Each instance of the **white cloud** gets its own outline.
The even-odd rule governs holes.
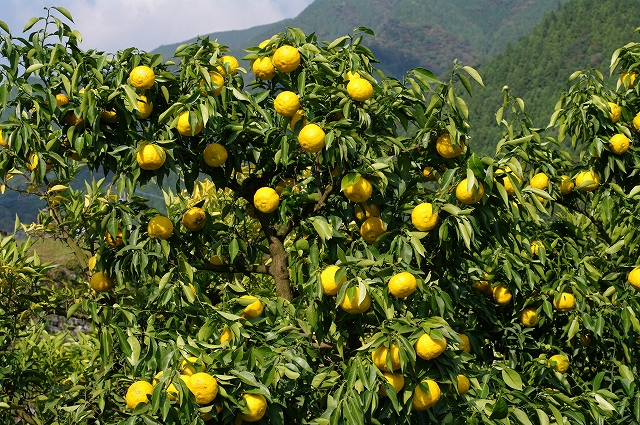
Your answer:
[[[0,19],[6,22],[15,34],[20,32],[27,20],[34,16],[42,16],[45,12],[43,8],[52,4],[64,7],[70,11],[76,24],[71,26],[82,34],[83,38],[82,48],[87,49],[94,48],[110,52],[134,46],[144,50],[151,50],[161,45],[180,42],[197,36],[214,32],[248,28],[296,16],[314,0],[239,0],[233,1],[215,0],[31,0],[0,0],[0,8],[4,10]]]

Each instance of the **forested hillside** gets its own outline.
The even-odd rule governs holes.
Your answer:
[[[209,34],[211,38],[229,46],[235,55],[243,56],[242,48],[251,45],[255,45],[288,27],[298,27],[307,33],[315,32],[320,40],[331,40],[352,32],[355,27],[364,26],[374,30],[376,37],[365,41],[380,61],[380,69],[399,77],[412,67],[425,67],[438,74],[444,71],[455,58],[473,66],[482,59],[494,57],[509,43],[528,33],[542,18],[544,13],[555,9],[568,0],[479,0],[473,2],[458,0],[316,0],[296,18],[245,30]],[[179,43],[159,47],[155,52],[162,53],[165,58],[171,57]]]
[[[493,151],[501,136],[495,121],[495,113],[502,103],[502,89],[506,84],[512,93],[525,101],[526,109],[538,127],[546,127],[555,104],[559,99],[569,77],[574,71],[591,67],[598,69],[605,75],[611,85],[615,86],[618,73],[609,78],[609,67],[612,53],[619,47],[640,38],[634,31],[640,24],[640,1],[603,0],[571,0],[554,13],[547,14],[541,23],[529,35],[506,47],[505,51],[478,69],[487,88],[479,91],[469,102],[472,125],[471,134],[476,147],[481,146],[483,151]]]

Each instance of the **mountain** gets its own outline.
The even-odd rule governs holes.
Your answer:
[[[209,37],[229,46],[233,54],[239,57],[243,56],[242,48],[257,44],[288,27],[299,27],[307,34],[315,32],[319,39],[329,41],[352,32],[354,28],[362,26],[371,28],[377,35],[366,42],[381,62],[380,68],[394,76],[402,76],[409,68],[424,67],[438,74],[444,72],[456,58],[469,65],[476,65],[479,61],[494,57],[512,42],[529,33],[543,17],[545,13],[556,9],[566,0],[435,0],[316,0],[295,18],[244,30],[210,33]],[[165,59],[170,58],[181,43],[159,46],[153,53],[162,53]]]
[[[501,92],[503,86],[508,85],[512,94],[523,99],[525,103],[525,109],[531,116],[536,126],[545,128],[556,104],[566,86],[569,76],[575,71],[592,67],[601,71],[611,87],[615,87],[617,74],[608,78],[611,56],[616,49],[632,41],[640,41],[640,37],[634,31],[640,23],[640,1],[603,0],[572,0],[563,5],[555,12],[546,15],[530,34],[507,46],[505,50],[490,61],[477,67],[487,87],[477,91],[468,103],[472,125],[471,134],[474,146],[485,152],[493,151],[501,136],[495,120],[495,113],[502,104],[503,96]]]

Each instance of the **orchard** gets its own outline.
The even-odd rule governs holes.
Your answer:
[[[0,421],[4,424],[467,424],[627,424],[640,422],[640,395],[635,384],[640,348],[639,300],[640,182],[639,175],[640,88],[634,85],[640,45],[631,43],[613,53],[611,72],[618,84],[610,89],[596,69],[573,73],[546,130],[533,127],[522,101],[504,87],[504,101],[495,115],[503,135],[491,157],[475,153],[469,131],[474,119],[464,99],[483,84],[478,71],[455,62],[447,78],[417,67],[398,80],[378,71],[374,55],[363,43],[372,32],[364,27],[328,43],[290,27],[234,58],[223,45],[204,37],[179,47],[171,60],[132,48],[114,53],[82,49],[68,10],[53,7],[27,23],[24,36],[17,37],[0,21],[0,192],[15,190],[47,201],[36,224],[15,223],[14,234],[0,239]],[[30,249],[35,239],[46,236],[64,241],[87,268],[73,281],[50,279],[54,264],[45,263]],[[75,333],[46,331],[46,318],[52,314],[85,320],[92,330]],[[153,186],[162,189],[164,207],[156,208],[137,191]],[[78,175],[86,167],[96,179],[78,185]]]

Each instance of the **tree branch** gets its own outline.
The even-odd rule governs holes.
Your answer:
[[[596,218],[587,211],[575,205],[570,204],[558,198],[556,201],[559,205],[561,205],[568,209],[581,214],[588,218],[591,222],[596,228],[601,237],[610,245],[612,241],[610,237],[607,233],[602,222]]]

